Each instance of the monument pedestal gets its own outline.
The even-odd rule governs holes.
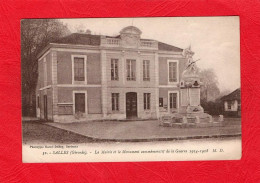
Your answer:
[[[186,50],[186,58],[188,58],[187,68],[186,69],[182,74],[181,80],[179,84],[180,89],[181,101],[180,106],[177,113],[170,114],[171,118],[171,122],[173,127],[201,127],[216,126],[218,122],[213,122],[213,120],[212,116],[206,113],[204,113],[204,110],[200,104],[200,84],[201,86],[200,78],[198,74],[197,68],[194,61],[193,61],[192,57],[194,53],[190,50]],[[222,121],[224,120],[220,117],[221,118],[217,121]]]
[[[181,105],[178,111],[178,113],[175,113],[171,114],[171,119],[172,125],[170,126],[177,127],[202,127],[219,126],[218,122],[213,123],[213,119],[211,115],[205,113],[203,108],[200,104],[200,88],[198,87],[184,87],[180,89],[181,97]]]

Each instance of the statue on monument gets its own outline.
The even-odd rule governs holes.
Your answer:
[[[170,120],[171,118],[170,126],[182,126],[186,127],[193,126],[208,126],[219,125],[217,124],[212,122],[212,116],[206,113],[205,113],[203,108],[200,104],[200,88],[202,83],[200,82],[199,71],[198,67],[196,66],[196,62],[199,60],[194,61],[192,57],[193,57],[194,53],[191,49],[191,45],[189,47],[183,50],[183,56],[187,59],[186,68],[183,72],[181,78],[179,85],[181,96],[181,102],[180,107],[179,107],[177,112],[174,111],[174,112],[169,115],[171,115]]]
[[[198,76],[198,69],[196,65],[196,62],[200,60],[199,59],[195,61],[194,61],[192,57],[193,57],[194,53],[195,52],[191,51],[191,46],[187,47],[189,48],[184,49],[183,53],[184,57],[188,59],[186,66],[186,68],[183,73],[184,78],[186,75],[186,77],[189,76],[189,77],[194,76]]]

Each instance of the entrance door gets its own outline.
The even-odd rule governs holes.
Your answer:
[[[130,93],[126,93],[126,117],[129,118],[133,118],[137,117],[137,93],[135,92],[128,92]]]
[[[85,93],[75,93],[75,113],[79,112],[84,113],[85,113]]]
[[[48,117],[47,108],[47,95],[44,95],[44,118],[46,121]]]

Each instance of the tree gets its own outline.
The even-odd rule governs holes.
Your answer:
[[[21,55],[22,89],[22,103],[23,115],[33,115],[35,107],[34,100],[35,102],[35,89],[37,84],[38,72],[38,65],[37,56],[43,48],[47,46],[51,41],[54,41],[70,33],[69,29],[63,23],[58,20],[52,19],[25,19],[21,21]]]
[[[218,87],[218,80],[216,75],[213,69],[206,69],[204,70],[200,70],[199,73],[202,83],[203,83],[201,89],[201,100],[206,102],[210,101],[214,101],[219,97],[220,93],[220,91]]]

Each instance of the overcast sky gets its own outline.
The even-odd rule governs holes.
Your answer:
[[[187,48],[191,43],[191,49],[195,52],[194,59],[202,59],[197,64],[201,69],[209,68],[213,68],[218,78],[220,91],[229,90],[234,90],[240,87],[240,72],[239,21],[238,17],[228,16],[230,17],[176,17],[154,18],[97,18],[75,19],[61,19],[62,22],[66,23],[72,32],[76,32],[77,29],[81,29],[85,30],[90,29],[93,34],[97,34],[114,36],[119,34],[120,30],[125,27],[131,25],[138,27],[142,32],[141,38],[153,39],[182,48]]]

